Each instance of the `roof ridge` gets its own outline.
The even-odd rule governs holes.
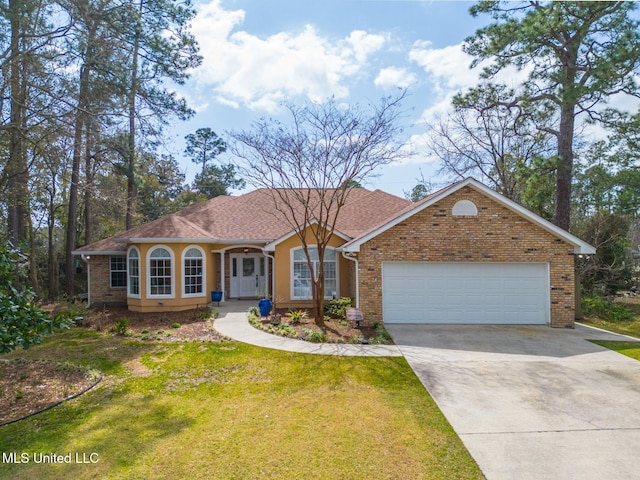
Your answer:
[[[175,212],[177,213],[171,214],[171,220],[174,227],[178,231],[177,225],[173,221],[179,221],[186,224],[190,227],[195,229],[205,236],[212,236],[212,232],[206,230],[194,223],[180,215],[177,214],[180,212]]]

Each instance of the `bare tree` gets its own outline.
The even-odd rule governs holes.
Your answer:
[[[267,189],[273,197],[277,218],[290,226],[301,242],[312,279],[313,313],[317,323],[322,324],[324,312],[325,276],[323,261],[326,248],[335,230],[336,221],[353,185],[361,183],[379,167],[406,156],[396,138],[401,131],[397,123],[401,113],[400,104],[405,95],[404,91],[398,96],[384,98],[379,105],[370,104],[366,110],[359,105],[345,107],[333,99],[321,104],[307,102],[304,106],[284,105],[291,120],[290,125],[271,119],[262,119],[254,124],[251,131],[231,132],[230,137],[235,141],[230,149],[240,160],[238,164],[244,179],[255,187]]]
[[[554,155],[554,144],[549,133],[537,127],[542,121],[538,118],[534,122],[530,115],[525,115],[519,107],[498,104],[498,100],[506,95],[512,95],[501,86],[487,85],[482,89],[478,89],[473,96],[457,97],[454,103],[454,109],[448,116],[438,119],[430,128],[428,147],[431,153],[441,161],[442,165],[440,172],[451,174],[459,178],[473,176],[490,185],[500,193],[518,202],[524,172],[536,158],[548,158]]]

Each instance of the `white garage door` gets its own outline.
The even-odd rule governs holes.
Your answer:
[[[475,263],[441,262],[383,262],[383,319],[385,323],[495,324],[548,324],[549,310],[549,284],[548,263]]]

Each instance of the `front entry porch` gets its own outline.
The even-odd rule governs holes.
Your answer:
[[[260,253],[243,253],[239,254],[230,254],[230,281],[229,298],[255,298],[263,296],[268,292],[267,285],[266,257]]]
[[[253,245],[236,245],[212,251],[215,255],[214,260],[218,289],[223,291],[222,302],[232,299],[255,299],[272,294],[273,272],[273,263],[271,258],[263,253],[261,247]]]

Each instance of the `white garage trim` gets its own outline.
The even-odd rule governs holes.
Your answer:
[[[387,323],[466,324],[550,324],[550,277],[549,263],[457,262],[382,262],[383,321]]]

